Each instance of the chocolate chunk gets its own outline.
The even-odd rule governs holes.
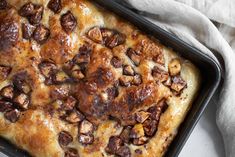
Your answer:
[[[85,144],[92,144],[94,141],[94,136],[91,134],[86,135],[84,134],[80,134],[78,138],[80,143]]]
[[[12,69],[11,67],[0,65],[0,81],[2,81],[6,79],[10,73]]]
[[[155,132],[156,133],[158,125],[158,121],[151,118],[148,118],[143,124],[144,131],[146,135],[150,137],[154,136]]]
[[[30,102],[29,98],[26,94],[22,93],[18,95],[14,98],[13,102],[14,100],[14,104],[15,102],[20,108],[24,109],[28,109],[29,104]]]
[[[179,74],[181,70],[181,64],[179,59],[175,58],[176,59],[172,59],[168,65],[168,69],[171,76],[175,76]]]
[[[87,45],[83,45],[83,46],[79,48],[79,52],[75,57],[74,55],[73,61],[74,63],[79,65],[84,64],[86,64],[90,62],[90,56],[91,50],[92,50],[90,46]]]
[[[156,81],[164,82],[168,80],[169,76],[169,74],[165,71],[160,69],[156,66],[155,66],[152,71],[152,75]]]
[[[5,101],[1,100],[0,101],[0,112],[5,112],[11,110],[12,110],[13,104],[10,102]]]
[[[77,25],[77,21],[73,14],[69,11],[67,12],[61,16],[60,20],[61,24],[62,27],[65,32],[69,34],[69,33],[73,32]]]
[[[134,126],[131,131],[130,134],[130,138],[139,138],[143,136],[144,136],[144,132],[143,125],[139,123],[135,125]]]
[[[69,76],[63,71],[59,71],[53,75],[53,82],[56,84],[61,84],[67,82],[69,80]]]
[[[63,104],[62,108],[67,111],[73,110],[77,102],[77,101],[74,97],[70,96],[67,98],[66,99]]]
[[[72,148],[68,148],[65,152],[65,153],[64,157],[79,157],[78,151],[76,149]]]
[[[116,154],[121,157],[131,157],[131,152],[129,148],[130,147],[125,146],[121,146],[117,151]]]
[[[142,150],[141,149],[137,149],[136,148],[135,153],[141,155],[142,154]]]
[[[53,100],[60,99],[64,99],[68,97],[69,95],[69,87],[66,85],[60,85],[62,86],[57,86],[52,90],[51,91],[50,96]]]
[[[111,65],[112,63],[113,67],[118,68],[122,67],[122,63],[121,59],[116,56],[114,56],[111,60]]]
[[[66,121],[70,122],[71,123],[77,123],[82,121],[82,119],[83,121],[85,117],[82,115],[83,114],[78,111],[73,111],[66,117]]]
[[[36,42],[40,44],[44,44],[46,42],[50,35],[50,30],[46,27],[43,25],[41,24],[37,26],[33,34],[33,38]]]
[[[15,88],[16,86],[17,90],[20,90],[18,91],[22,92],[26,94],[30,93],[32,89],[31,88],[31,87],[27,81],[29,78],[28,74],[26,73],[28,72],[20,72],[13,76],[13,83]]]
[[[11,122],[14,123],[19,120],[20,116],[20,112],[16,109],[12,110],[5,112],[4,117]]]
[[[128,57],[132,60],[135,65],[138,66],[140,63],[140,59],[141,59],[139,55],[136,53],[134,49],[130,48],[129,48],[126,53]]]
[[[153,57],[153,61],[159,64],[164,65],[165,63],[165,61],[163,53],[161,53]]]
[[[89,134],[93,133],[94,129],[94,127],[92,123],[86,120],[83,120],[80,125],[79,129],[79,133],[82,134]]]
[[[73,70],[71,74],[73,79],[76,79],[74,80],[78,81],[84,78],[85,76],[80,69],[76,69],[78,70]]]
[[[137,122],[142,123],[147,119],[149,119],[147,118],[151,115],[150,114],[149,112],[142,111],[140,111],[135,114],[136,120]]]
[[[22,35],[24,39],[30,39],[32,36],[35,28],[33,28],[35,27],[28,24],[24,23],[22,25]]]
[[[9,85],[1,89],[0,93],[0,97],[1,96],[8,99],[12,99],[14,95],[14,90],[12,85]]]
[[[20,15],[24,17],[28,17],[32,15],[33,15],[34,11],[34,4],[30,2],[28,3],[27,3],[20,8],[19,13]]]
[[[119,33],[115,33],[114,35],[107,39],[106,38],[105,46],[110,47],[108,48],[113,48],[124,43],[125,43],[126,37],[124,34]]]
[[[106,91],[108,95],[108,100],[112,100],[118,96],[119,94],[118,88],[114,87],[111,87],[106,90]]]
[[[120,135],[120,137],[122,140],[124,142],[128,144],[130,140],[130,134],[132,127],[131,126],[127,126],[125,127],[124,127]]]
[[[98,43],[102,43],[102,38],[103,40],[101,31],[99,27],[94,27],[88,31],[87,35],[89,39],[93,40],[93,41]]]
[[[125,65],[123,68],[123,74],[126,75],[130,76],[134,76],[135,72],[133,68],[134,67],[132,67],[129,65]]]
[[[42,74],[47,78],[51,77],[55,72],[56,72],[57,68],[55,64],[49,61],[45,61],[41,62],[38,66],[39,69]]]
[[[148,138],[144,136],[142,137],[133,139],[133,144],[139,146],[147,143],[148,142]]]
[[[110,154],[116,154],[117,150],[123,145],[123,141],[117,136],[111,136],[109,139],[109,141],[107,147],[105,149],[106,152]]]
[[[142,83],[142,76],[140,74],[136,74],[133,78],[132,84],[138,86]]]
[[[3,10],[7,8],[7,1],[5,0],[0,0],[0,10]]]
[[[19,27],[17,23],[10,17],[0,18],[0,51],[4,51],[16,45],[18,41],[19,33]]]
[[[62,8],[61,4],[61,0],[50,0],[47,6],[47,7],[55,13],[59,13],[60,12]]]
[[[66,131],[63,131],[59,133],[59,135],[58,140],[61,147],[68,146],[66,145],[70,144],[73,140],[72,134],[71,136],[70,133]]]
[[[132,76],[121,76],[119,79],[120,85],[125,87],[129,87],[131,85],[133,78]]]
[[[187,84],[186,81],[184,81],[182,77],[178,75],[176,77],[175,75],[172,79],[172,83],[171,88],[172,89],[178,94],[185,88],[186,88]]]

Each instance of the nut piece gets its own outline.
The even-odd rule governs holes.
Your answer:
[[[60,84],[65,82],[69,80],[69,79],[68,75],[64,72],[62,71],[60,71],[56,73],[53,77],[53,82],[57,84]]]
[[[137,86],[141,84],[142,82],[142,76],[140,74],[136,74],[133,78],[132,84]]]
[[[133,78],[132,76],[121,76],[119,79],[120,85],[125,87],[129,87],[131,85]]]
[[[172,59],[168,65],[168,68],[171,76],[175,76],[179,74],[181,70],[181,67],[180,60],[176,58],[174,59]]]
[[[58,140],[61,147],[67,146],[67,145],[73,141],[73,137],[71,136],[69,132],[65,131],[63,131],[59,133]]]
[[[60,20],[61,24],[62,27],[65,32],[69,34],[72,32],[73,32],[77,25],[77,21],[73,14],[69,11],[67,12],[61,16]]]
[[[23,109],[28,109],[29,103],[30,103],[29,99],[27,95],[23,93],[22,93],[18,95],[14,98],[13,102],[14,100],[14,104],[15,103],[20,107]]]
[[[117,150],[123,145],[123,141],[117,136],[111,136],[109,139],[109,141],[107,147],[105,149],[106,152],[110,154],[116,154]]]
[[[0,81],[2,81],[6,79],[10,73],[12,69],[11,67],[0,65]],[[0,38],[1,40],[1,36]]]
[[[132,128],[130,127],[132,126],[128,126],[124,127],[120,135],[120,137],[122,140],[124,142],[128,144],[130,140],[130,133]]]
[[[69,149],[65,151],[65,153],[64,157],[79,157],[78,151],[76,149],[72,148],[67,148]]]
[[[5,112],[11,110],[12,110],[12,108],[13,104],[9,102],[0,100],[0,112]]]
[[[179,76],[175,76],[172,78],[172,82],[171,89],[172,89],[178,93],[176,94],[180,94],[180,93],[185,87],[186,89],[187,84],[182,78],[182,77],[178,75]]]
[[[38,66],[39,69],[42,74],[47,78],[51,77],[55,72],[57,69],[56,65],[53,63],[48,61],[45,61],[41,62]]]
[[[88,38],[89,38],[95,42],[100,43],[102,43],[103,40],[100,28],[98,27],[93,27],[93,28],[89,30],[87,34]]]
[[[7,8],[7,1],[5,0],[1,0],[0,3],[0,10],[3,10]]]
[[[92,123],[86,120],[83,120],[80,125],[79,132],[81,134],[90,134],[94,131],[94,127]]]
[[[154,136],[155,132],[156,133],[158,125],[158,121],[150,118],[146,120],[143,124],[144,132],[147,136],[151,137]]]
[[[168,80],[169,74],[165,71],[160,69],[156,66],[155,66],[152,71],[152,75],[155,79],[157,81],[164,82]]]
[[[62,8],[61,4],[61,0],[50,0],[47,6],[47,7],[55,13],[59,13],[60,12]]]
[[[118,68],[122,67],[122,63],[121,59],[116,56],[114,56],[111,60],[111,65],[112,63],[113,67]]]
[[[92,144],[94,141],[94,136],[92,134],[84,135],[86,134],[83,134],[79,135],[79,142],[83,144]]]
[[[5,112],[4,117],[11,122],[14,123],[20,118],[20,113],[17,109],[13,109],[15,110],[12,110]]]
[[[23,23],[22,26],[22,35],[24,39],[30,39],[32,36],[35,29],[35,27],[29,24]]]
[[[46,42],[50,35],[50,30],[46,27],[43,25],[41,24],[37,26],[33,34],[33,39],[38,43],[42,45],[43,44]]]
[[[132,60],[135,65],[138,66],[140,63],[140,56],[136,53],[134,49],[130,48],[129,48],[126,53],[128,57]]]
[[[121,157],[131,157],[131,152],[129,148],[130,147],[125,146],[121,146],[117,151],[116,154]]]
[[[12,99],[14,95],[14,90],[12,85],[9,85],[1,89],[0,93],[0,97],[1,96],[8,99]]]
[[[147,143],[148,142],[148,138],[144,136],[139,138],[133,139],[133,144],[139,146]]]
[[[74,111],[72,112],[66,117],[66,121],[70,122],[71,123],[77,123],[82,121],[82,119],[83,121],[85,117],[82,115],[83,114],[78,111]]]
[[[134,126],[131,131],[130,134],[130,138],[139,138],[145,135],[144,132],[143,125],[139,123],[139,124],[134,125]]]
[[[129,65],[125,65],[123,68],[123,74],[126,75],[130,76],[134,76],[135,72],[133,68],[134,67],[132,67]]]
[[[140,111],[136,113],[135,116],[137,122],[142,123],[147,119],[149,119],[147,118],[151,115],[150,114],[149,112],[142,111]]]

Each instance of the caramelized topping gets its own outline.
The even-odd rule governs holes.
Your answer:
[[[22,25],[22,35],[24,39],[30,39],[32,36],[35,29],[32,25],[24,23]]]
[[[135,52],[136,51],[131,48],[129,48],[126,53],[128,57],[132,60],[135,65],[138,66],[140,63],[140,56]]]
[[[80,134],[78,138],[80,143],[85,144],[92,144],[94,141],[94,136],[91,134],[86,134],[88,135],[84,134],[81,134],[81,136]]]
[[[61,0],[50,0],[47,6],[49,6],[47,7],[55,13],[59,13],[60,12],[62,8],[61,4]]]
[[[69,149],[65,151],[65,153],[64,157],[79,157],[78,151],[77,150],[73,148],[69,148]]]
[[[11,110],[12,110],[12,106],[13,104],[9,102],[0,100],[0,112],[5,112]]]
[[[18,120],[20,117],[20,113],[17,109],[13,109],[15,110],[12,110],[5,112],[4,117],[11,122],[14,123],[17,121],[18,121]]]
[[[164,82],[168,80],[169,74],[165,71],[160,69],[156,66],[155,66],[152,71],[152,75],[156,80],[157,81]]]
[[[65,32],[69,34],[72,32],[73,32],[77,25],[77,21],[73,14],[69,11],[67,12],[61,16],[60,20],[61,24],[62,27]]]
[[[111,63],[113,67],[118,68],[122,67],[122,63],[121,59],[115,56],[111,59]]]
[[[185,87],[186,89],[187,84],[182,78],[182,77],[178,75],[179,76],[175,76],[172,78],[172,82],[171,89],[173,89],[178,95]]]
[[[14,104],[15,102],[20,108],[24,109],[28,109],[28,106],[30,102],[28,96],[26,94],[22,93],[18,95],[14,98],[13,102],[14,100]]]
[[[179,74],[181,70],[181,67],[180,60],[176,58],[174,59],[172,59],[168,65],[169,72],[171,76],[175,76]]]
[[[64,131],[60,132],[59,135],[58,140],[61,147],[67,146],[69,144],[73,141],[73,137],[68,133],[70,132]]]
[[[88,37],[95,42],[100,43],[102,43],[103,40],[101,31],[99,27],[95,27],[91,29],[90,29],[87,34]]]
[[[40,24],[40,25],[37,26],[33,34],[33,38],[36,42],[40,44],[44,44],[46,42],[50,35],[50,30],[46,27],[45,26]]]
[[[83,120],[80,125],[79,132],[81,134],[90,134],[94,131],[94,127],[92,123],[86,120]]]
[[[125,65],[123,68],[123,74],[126,75],[130,76],[134,76],[135,72],[133,68],[134,67],[132,67],[129,65]]]
[[[110,154],[116,154],[117,150],[123,145],[123,141],[117,136],[111,136],[109,139],[109,141],[107,147],[105,149],[106,152]]]
[[[85,117],[82,115],[83,114],[78,111],[73,111],[66,117],[66,121],[70,122],[71,123],[76,123],[81,122]]]
[[[0,65],[0,80],[5,80],[7,78],[10,73],[12,69],[11,67]]]

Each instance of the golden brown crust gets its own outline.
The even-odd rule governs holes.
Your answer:
[[[170,49],[164,46],[155,39],[151,39],[127,22],[85,0],[7,0],[0,3],[0,135],[19,147],[27,151],[33,156],[55,157],[98,156],[154,156],[161,157],[177,133],[178,128],[189,110],[200,84],[200,78],[199,71],[188,61],[180,57]]]

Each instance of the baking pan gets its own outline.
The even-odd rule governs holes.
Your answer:
[[[165,31],[159,27],[148,21],[129,9],[112,0],[93,0],[96,4],[105,8],[113,12],[122,17],[133,24],[141,30],[147,34],[149,34],[157,39],[166,46],[170,47],[180,55],[185,58],[189,60],[196,65],[199,69],[201,73],[202,77],[202,82],[200,90],[191,108],[184,121],[181,125],[178,133],[169,147],[164,157],[177,157],[182,148],[202,114],[215,92],[220,82],[221,78],[221,73],[220,66],[210,57],[171,34]],[[11,144],[5,140],[0,138],[0,151],[2,152],[10,157],[19,157],[17,156],[26,157],[30,156],[26,152],[22,151]]]

